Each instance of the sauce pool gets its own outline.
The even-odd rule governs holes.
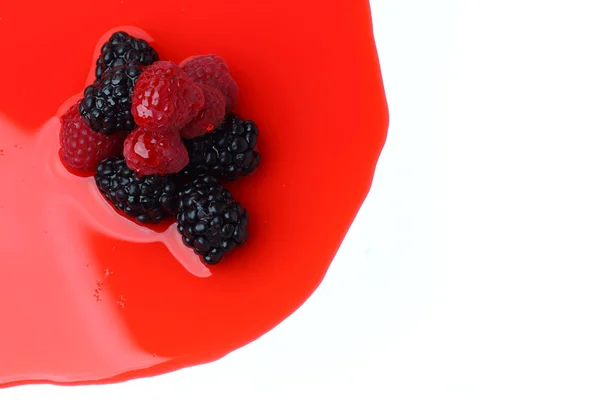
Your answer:
[[[31,383],[79,384],[115,382],[162,373],[215,360],[263,335],[296,310],[318,286],[369,189],[374,169],[387,132],[388,113],[373,39],[368,0],[271,2],[266,0],[178,1],[164,9],[164,2],[109,0],[91,16],[85,1],[61,0],[57,2],[10,2],[0,8],[0,38],[0,53],[12,55],[13,62],[4,62],[0,68],[0,283],[0,387]],[[97,190],[92,178],[75,177],[63,168],[57,156],[60,115],[80,97],[85,84],[91,82],[94,61],[101,44],[118,28],[150,40],[162,59],[178,62],[191,55],[215,53],[226,59],[241,91],[237,113],[258,123],[262,164],[254,174],[227,186],[249,212],[249,241],[214,267],[207,268],[182,242],[172,222],[148,229],[118,215]]]

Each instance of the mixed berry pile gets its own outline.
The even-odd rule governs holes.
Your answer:
[[[248,215],[243,207],[221,183],[235,180],[252,173],[260,163],[260,155],[256,149],[258,129],[254,121],[244,120],[234,113],[238,97],[238,88],[224,60],[214,54],[190,57],[179,65],[169,61],[160,61],[157,53],[145,40],[133,37],[124,32],[115,32],[103,46],[96,62],[95,81],[84,90],[82,99],[61,116],[60,145],[59,155],[64,166],[71,172],[81,176],[94,175],[97,188],[120,213],[142,224],[152,224],[171,218],[176,219],[183,242],[208,264],[217,264],[225,253],[246,242]]]

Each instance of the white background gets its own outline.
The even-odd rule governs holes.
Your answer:
[[[391,115],[388,140],[380,161],[371,192],[321,287],[299,311],[259,340],[217,362],[158,377],[109,386],[68,388],[47,386],[20,387],[1,391],[0,399],[219,399],[480,399],[600,399],[600,121],[600,2],[578,0],[372,0],[375,28]]]

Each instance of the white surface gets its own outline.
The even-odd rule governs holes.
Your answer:
[[[372,0],[375,27],[391,114],[389,136],[370,195],[321,287],[297,313],[259,340],[220,361],[155,378],[109,386],[69,388],[38,386],[7,389],[0,394],[2,400],[27,399],[265,399],[380,399],[596,399],[600,397],[600,310],[600,215],[599,166],[600,55],[600,6],[597,1],[473,0]]]

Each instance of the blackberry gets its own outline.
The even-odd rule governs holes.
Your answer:
[[[128,168],[122,155],[103,160],[96,169],[95,180],[97,187],[107,200],[113,204],[118,210],[144,224],[155,223],[177,213],[177,186],[172,175],[160,176],[156,175],[142,176],[135,175],[133,170]]]
[[[85,89],[84,96],[79,108],[80,115],[92,130],[109,135],[118,132],[129,132],[135,128],[135,123],[131,113],[132,95],[134,85],[141,73],[143,67],[140,63],[132,61],[124,65],[120,65],[105,71],[99,79]]]
[[[255,170],[260,162],[260,155],[255,149],[258,133],[258,129],[255,123],[249,120],[245,121],[235,114],[228,114],[221,125],[213,131],[198,137],[184,141],[189,154],[190,162],[186,168],[180,173],[184,176],[193,177],[205,174],[228,180],[234,180],[249,174]]]
[[[123,65],[131,61],[138,62],[144,66],[148,66],[159,59],[157,52],[149,45],[147,41],[133,37],[124,32],[120,31],[114,33],[104,45],[101,49],[101,53],[96,62],[96,68],[95,75],[98,80],[107,69]]]
[[[246,229],[248,218],[248,214],[241,204],[235,201],[229,192],[214,177],[202,176],[186,186],[179,196],[179,211],[177,215],[178,231],[182,234],[182,238],[185,245],[194,249],[195,253],[201,256],[207,264],[217,264],[226,252],[244,244],[248,236]]]

